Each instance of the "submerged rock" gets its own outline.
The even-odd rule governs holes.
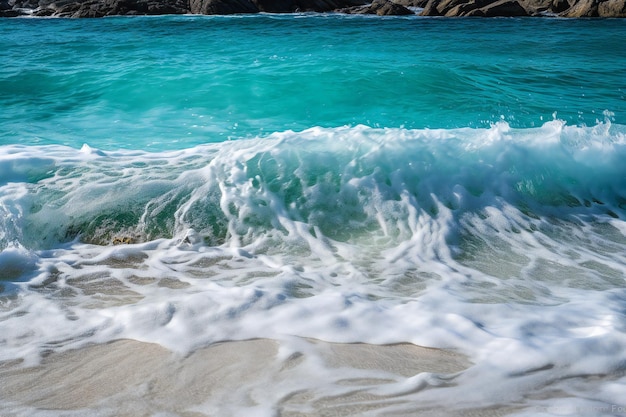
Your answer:
[[[134,243],[134,239],[128,236],[124,236],[120,237],[114,237],[112,243],[114,245],[130,244]]]

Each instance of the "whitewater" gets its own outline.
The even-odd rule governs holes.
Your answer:
[[[96,20],[0,19],[0,109],[0,409],[5,416],[143,415],[157,416],[486,415],[625,415],[626,409],[626,104],[625,24],[622,20],[381,18],[357,16],[297,14],[293,15],[116,17]]]

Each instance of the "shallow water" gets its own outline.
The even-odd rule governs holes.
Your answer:
[[[218,341],[266,338],[290,345],[305,337],[331,342],[402,343],[449,349],[467,355],[473,366],[457,374],[444,373],[411,390],[410,400],[431,408],[449,407],[449,398],[459,398],[458,408],[511,407],[524,415],[560,415],[595,409],[612,410],[623,402],[625,352],[626,182],[625,56],[619,53],[626,29],[622,20],[373,18],[353,16],[263,15],[228,17],[174,16],[91,20],[13,19],[0,21],[0,34],[8,47],[0,51],[0,286],[0,360],[21,359],[35,365],[45,354],[123,338],[155,343],[184,355]],[[207,399],[209,409],[228,416],[259,412],[259,404],[224,407]],[[404,409],[391,400],[370,413],[381,415]],[[270,416],[279,405],[267,400],[261,408]],[[308,413],[304,403],[291,411]]]

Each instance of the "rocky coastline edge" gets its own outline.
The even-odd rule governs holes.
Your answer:
[[[575,18],[626,18],[626,0],[168,0],[0,0],[0,17],[17,17],[24,16],[41,17],[96,18],[105,16],[183,14],[220,15],[262,13],[332,12],[354,14],[367,14],[383,16],[414,15],[452,17],[508,17],[545,16]]]

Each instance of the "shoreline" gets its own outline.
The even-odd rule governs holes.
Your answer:
[[[266,339],[220,342],[182,356],[157,345],[126,339],[47,355],[38,366],[26,367],[14,361],[0,364],[0,397],[7,416],[26,414],[33,415],[40,411],[86,412],[98,416],[121,415],[142,415],[146,413],[176,413],[181,416],[228,415],[242,415],[249,413],[260,415],[302,416],[331,414],[348,416],[377,411],[431,415],[435,411],[444,415],[462,415],[464,410],[455,410],[452,404],[448,410],[436,410],[436,403],[415,404],[409,396],[425,389],[437,389],[426,382],[430,378],[439,378],[447,384],[472,365],[466,357],[454,352],[405,344],[384,345],[342,344],[295,338],[286,342]],[[514,409],[486,407],[483,415],[505,415]]]
[[[491,17],[554,17],[577,18],[626,18],[626,0],[428,0],[335,0],[55,0],[0,0],[0,17],[55,17],[78,18],[99,18],[109,16],[173,15],[219,15],[273,13],[284,14],[308,12],[315,13],[363,14],[382,16]]]

